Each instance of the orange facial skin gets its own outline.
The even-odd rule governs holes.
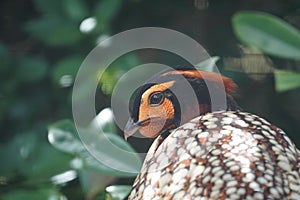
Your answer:
[[[138,120],[139,121],[147,120],[142,126],[139,130],[142,135],[149,138],[154,138],[158,136],[163,128],[167,125],[166,123],[174,118],[174,108],[172,103],[169,99],[165,98],[164,99],[161,104],[157,105],[151,105],[149,102],[149,96],[155,92],[162,92],[166,90],[173,85],[174,81],[169,82],[158,85],[155,85],[146,90],[142,96],[142,101],[140,105],[140,109]]]

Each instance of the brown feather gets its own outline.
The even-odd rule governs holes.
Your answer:
[[[215,82],[220,87],[224,87],[227,94],[232,94],[236,91],[237,87],[237,85],[229,78],[220,74],[214,72],[210,72],[199,70],[186,70],[184,71],[178,70],[176,71],[170,71],[162,74],[161,76],[176,75],[176,74],[186,76],[184,77],[193,78],[203,79],[205,80]]]

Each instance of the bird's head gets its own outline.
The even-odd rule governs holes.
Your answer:
[[[197,116],[213,111],[211,95],[222,93],[225,100],[225,104],[219,106],[217,105],[213,106],[219,110],[238,110],[237,106],[231,95],[235,91],[236,87],[235,83],[231,79],[216,73],[203,71],[192,68],[179,68],[175,70],[163,71],[149,80],[146,84],[137,89],[129,105],[130,118],[127,123],[125,129],[125,137],[128,137],[139,131],[141,135],[150,138],[154,138],[161,134],[167,135],[169,131],[192,119]]]

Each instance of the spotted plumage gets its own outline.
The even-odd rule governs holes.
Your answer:
[[[283,131],[261,118],[249,113],[232,111],[225,111],[209,113],[196,118],[173,131],[161,144],[159,144],[160,138],[157,138],[151,147],[145,160],[143,167],[134,184],[130,199],[244,199],[300,199],[299,155],[299,151]]]
[[[219,111],[205,111],[195,118],[186,121],[174,130],[170,129],[167,135],[163,134],[158,135],[148,152],[141,170],[134,183],[129,199],[197,199],[201,200],[244,199],[300,199],[300,152],[295,145],[283,131],[260,117],[240,110],[235,105],[233,110],[227,109]],[[227,104],[230,109],[230,104]]]

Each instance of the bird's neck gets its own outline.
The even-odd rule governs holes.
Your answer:
[[[198,102],[194,104],[196,105],[186,105],[181,109],[180,124],[182,124],[186,123],[196,117],[199,116],[203,115],[210,112],[219,111],[223,111],[228,110],[235,111],[239,110],[239,108],[237,104],[233,98],[229,95],[227,95],[226,98],[226,102],[221,104],[221,103],[217,105],[212,106],[211,101],[207,102]]]

